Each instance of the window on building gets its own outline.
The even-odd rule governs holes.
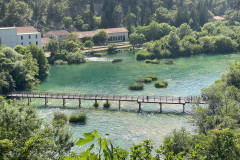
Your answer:
[[[36,45],[38,45],[38,41],[36,41]]]
[[[23,45],[23,42],[20,44]]]
[[[35,35],[36,39],[38,38],[38,35]]]
[[[31,39],[31,35],[29,35],[29,39]]]
[[[110,37],[110,41],[112,41],[112,37]]]
[[[23,36],[21,36],[21,40],[23,40]]]
[[[31,42],[28,43],[31,44]]]

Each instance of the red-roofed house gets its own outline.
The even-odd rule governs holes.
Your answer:
[[[213,21],[225,20],[225,18],[221,16],[214,16],[213,19]]]
[[[42,38],[41,41],[43,50],[47,49],[46,48],[46,44],[52,39],[48,38]]]
[[[54,31],[50,31],[44,34],[43,33],[43,38],[48,38],[53,39],[54,38],[60,42],[61,42],[66,39],[66,36],[70,33],[68,31],[64,30],[56,30]]]
[[[109,38],[108,42],[117,42],[128,41],[128,30],[125,28],[107,28],[109,29],[105,29],[109,36]],[[99,30],[100,29],[93,31],[76,32],[78,35],[80,40],[83,41],[81,40],[85,37],[90,37],[92,38]]]
[[[34,27],[28,26],[30,27],[16,27],[17,33],[18,45],[21,45],[26,47],[27,46],[30,44],[34,44],[40,47],[41,48],[42,48],[41,39],[41,33],[37,31]]]
[[[41,40],[41,33],[40,33],[33,27],[30,26],[26,27],[10,27],[0,28],[0,45],[6,45],[6,46],[14,48],[16,45],[20,45],[25,47],[29,45],[30,44],[34,44],[40,47],[40,48],[42,47]]]

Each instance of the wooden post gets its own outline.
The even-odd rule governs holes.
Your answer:
[[[119,110],[121,110],[121,101],[119,99]]]
[[[48,99],[46,98],[45,98],[45,105],[46,107],[48,103]]]
[[[139,102],[138,101],[139,105],[139,113],[141,110],[141,103]]]
[[[162,103],[160,103],[160,113],[162,113]]]
[[[30,102],[32,102],[31,99],[30,97]]]
[[[79,108],[81,108],[81,99],[79,99]]]
[[[110,101],[106,100],[107,103],[110,103],[108,102]]]
[[[183,113],[185,113],[185,104],[183,104]]]
[[[95,98],[95,104],[97,104],[97,100]]]
[[[63,107],[65,107],[66,101],[67,100],[63,99]]]
[[[30,98],[28,98],[28,107],[30,104]]]

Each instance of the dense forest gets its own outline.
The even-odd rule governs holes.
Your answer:
[[[215,15],[220,16],[224,16],[227,18],[235,18],[238,12],[234,10],[239,2],[238,0],[161,0],[31,0],[33,1],[25,0],[0,0],[0,17],[1,21],[0,26],[17,26],[32,25],[43,31],[51,29],[60,29],[62,28],[70,30],[92,30],[96,28],[105,28],[125,26],[131,31],[133,27],[148,25],[153,21],[161,23],[164,22],[177,27],[184,23],[186,23],[190,25],[193,30],[198,30],[211,18]]]

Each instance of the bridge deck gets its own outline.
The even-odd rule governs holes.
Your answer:
[[[109,95],[89,94],[76,94],[48,93],[42,93],[22,92],[11,92],[13,93],[9,93],[5,96],[15,98],[35,98],[54,99],[69,99],[88,100],[98,100],[117,101],[125,101],[143,103],[153,103],[172,104],[184,104],[188,103],[197,104],[205,104],[205,102],[202,98],[198,96],[180,97],[172,97],[164,96],[166,97],[158,96],[127,96],[113,95]]]

